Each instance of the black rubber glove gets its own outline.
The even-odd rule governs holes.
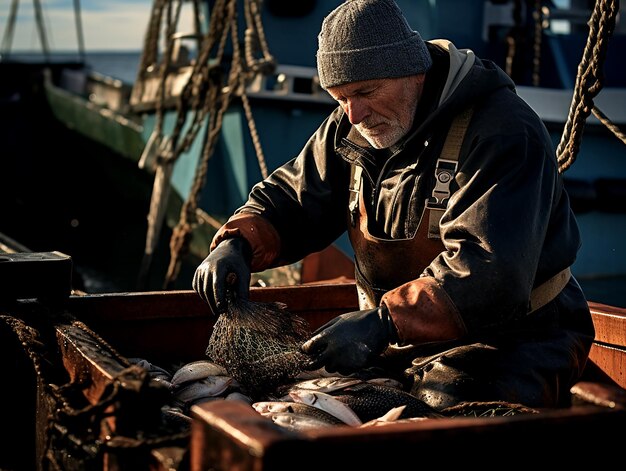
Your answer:
[[[347,375],[367,366],[391,344],[397,342],[397,332],[385,306],[381,306],[375,309],[351,312],[340,315],[315,331],[312,337],[301,346],[302,351],[311,357],[311,361],[307,368],[312,370],[325,367],[328,372],[336,372]]]
[[[246,299],[249,297],[251,274],[250,270],[251,250],[249,243],[243,238],[231,238],[223,241],[212,251],[198,267],[195,272],[192,284],[194,289],[204,301],[208,303],[215,315],[219,315],[227,310],[228,302],[228,296],[238,297]]]

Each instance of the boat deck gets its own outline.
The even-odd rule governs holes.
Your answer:
[[[214,401],[191,406],[193,421],[189,434],[150,434],[164,399],[162,390],[151,383],[145,384],[139,371],[129,366],[128,358],[141,357],[157,364],[202,360],[215,318],[194,291],[167,291],[72,296],[59,303],[24,302],[3,309],[4,314],[30,323],[52,342],[43,343],[58,350],[49,359],[55,370],[55,384],[81,397],[65,398],[75,411],[82,411],[97,428],[88,430],[59,413],[58,397],[50,390],[45,368],[28,369],[28,360],[19,360],[29,342],[22,338],[20,343],[3,342],[1,359],[18,358],[18,362],[5,365],[8,374],[18,379],[18,389],[1,393],[5,402],[18,396],[27,416],[34,413],[33,395],[36,399],[39,418],[47,410],[53,422],[37,423],[34,448],[40,457],[44,450],[68,460],[93,458],[98,469],[111,470],[126,469],[129,462],[138,469],[178,470],[267,470],[366,467],[382,459],[388,467],[403,464],[408,450],[445,459],[445,464],[500,463],[503,458],[530,465],[542,453],[549,457],[559,454],[559,461],[567,462],[573,448],[557,444],[574,443],[577,447],[616,454],[620,440],[614,431],[626,422],[626,309],[590,302],[597,335],[583,380],[572,391],[572,407],[504,417],[453,417],[364,428],[341,426],[295,433],[280,427],[242,402]],[[354,282],[279,287],[251,288],[251,300],[262,302],[284,302],[290,311],[304,317],[314,329],[342,312],[354,310],[358,304]],[[9,444],[32,442],[33,432],[22,419],[21,425],[5,428],[0,440]],[[68,448],[77,438],[82,444],[81,452],[67,453]],[[41,442],[52,423],[54,442]],[[36,394],[29,388],[35,376]],[[94,447],[95,456],[89,456],[89,446]]]

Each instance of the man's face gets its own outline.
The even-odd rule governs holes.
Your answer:
[[[417,105],[423,89],[424,74],[406,77],[389,79],[379,79],[355,82],[330,88],[327,91],[340,105],[353,125],[374,148],[381,149],[392,146],[408,133],[412,125]]]

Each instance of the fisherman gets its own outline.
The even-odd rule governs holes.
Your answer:
[[[226,310],[228,293],[248,298],[251,273],[291,263],[326,247],[347,230],[353,249],[360,310],[340,315],[316,331],[301,347],[311,360],[309,368],[349,374],[378,365],[403,373],[412,394],[439,410],[467,401],[501,401],[539,408],[569,406],[571,386],[580,378],[595,334],[586,298],[570,270],[582,241],[557,165],[553,144],[541,119],[516,93],[515,84],[497,65],[445,40],[422,40],[393,0],[353,0],[342,3],[324,19],[318,38],[317,65],[320,85],[339,103],[296,156],[252,188],[248,199],[215,234],[209,254],[196,270],[192,286],[218,315]]]

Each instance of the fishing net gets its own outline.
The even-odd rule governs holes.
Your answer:
[[[251,395],[260,396],[272,391],[280,385],[300,374],[308,358],[299,349],[301,344],[311,336],[310,328],[306,320],[289,312],[285,304],[277,302],[265,303],[238,298],[229,301],[228,310],[217,319],[205,353],[210,360],[223,366],[240,384]]]

